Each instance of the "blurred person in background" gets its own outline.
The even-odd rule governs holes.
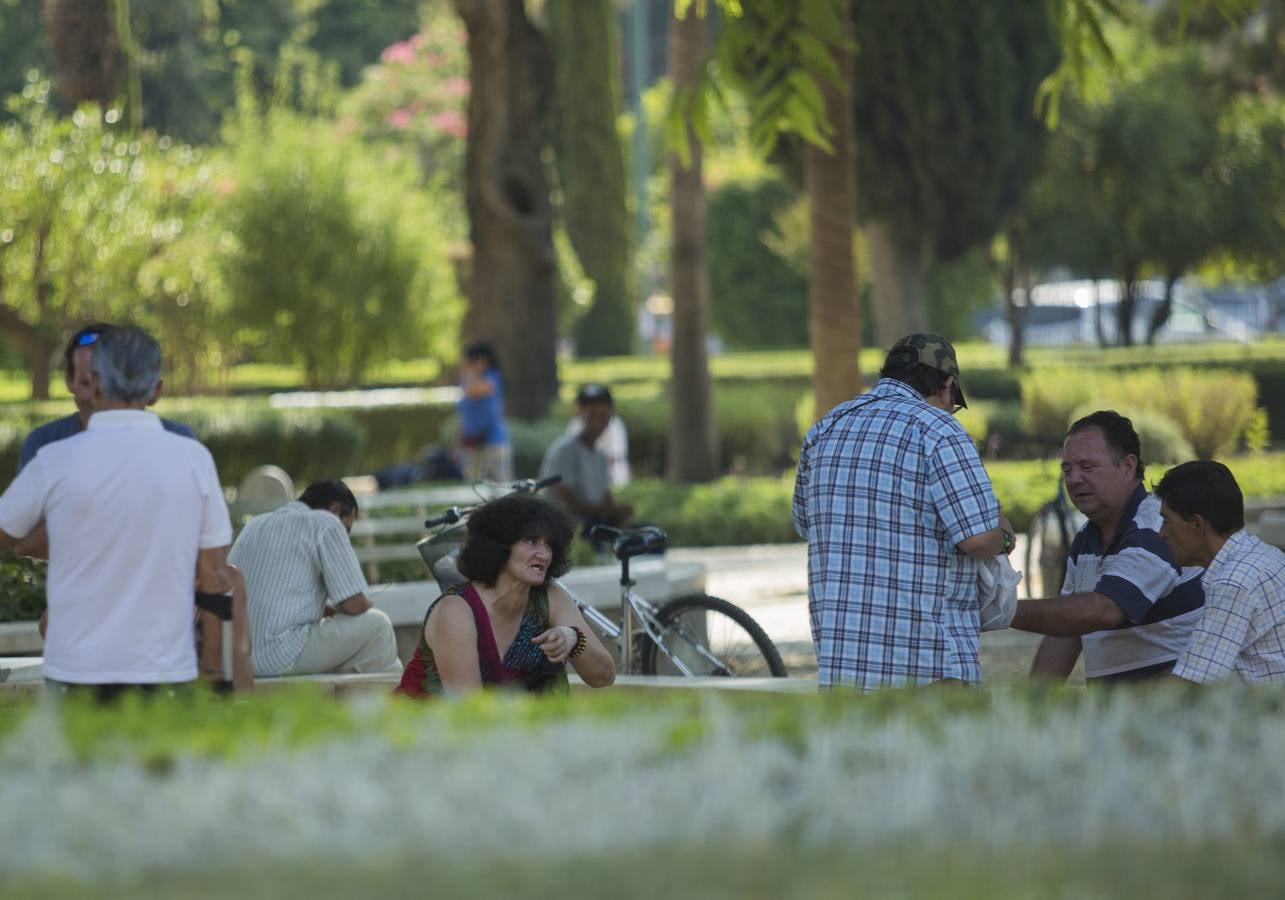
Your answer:
[[[612,488],[622,488],[629,484],[631,476],[628,454],[628,433],[625,424],[620,416],[614,412],[613,403],[613,413],[607,425],[594,444],[594,448],[603,453],[607,461],[609,482]],[[572,418],[568,424],[565,435],[576,437],[582,431],[584,423],[583,415],[584,409],[581,400],[582,389],[575,398]]]
[[[84,431],[93,412],[93,396],[91,383],[93,352],[99,338],[115,326],[104,323],[96,323],[82,328],[72,335],[64,350],[64,382],[75,403],[76,413],[51,421],[32,430],[25,439],[20,452],[19,471],[26,466],[42,447]],[[188,426],[162,418],[160,422],[163,428],[172,433],[191,438],[196,437]],[[164,382],[158,384],[155,398],[159,399]]]
[[[603,524],[618,527],[626,526],[634,512],[630,505],[617,502],[612,493],[608,457],[597,445],[613,418],[614,406],[610,391],[602,384],[588,383],[578,391],[576,398],[580,427],[574,433],[570,431],[551,444],[544,455],[539,475],[541,479],[557,475],[562,481],[546,490],[582,522],[586,533],[595,525]]]
[[[458,421],[456,447],[466,477],[473,481],[484,480],[505,482],[513,480],[511,443],[504,415],[504,380],[494,349],[488,343],[478,342],[469,345],[463,353],[461,388],[462,394],[457,406]]]

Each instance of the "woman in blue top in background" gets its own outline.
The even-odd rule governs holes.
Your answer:
[[[503,378],[493,349],[489,344],[478,342],[467,346],[463,354],[461,390],[462,396],[457,407],[458,417],[457,446],[466,476],[471,480],[489,480],[507,482],[513,480],[511,446],[503,413],[504,403],[504,389]]]

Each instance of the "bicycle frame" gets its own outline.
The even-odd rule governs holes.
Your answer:
[[[633,637],[635,617],[646,635],[685,677],[697,676],[670,648],[664,638],[657,616],[657,606],[634,591],[635,583],[628,575],[628,558],[622,562],[621,595],[621,626],[617,624],[596,608],[584,602],[573,590],[556,578],[551,581],[565,590],[587,620],[607,637],[616,642],[621,656],[621,674],[632,674],[634,654]],[[694,650],[715,666],[722,666],[721,662],[702,642],[692,641]]]

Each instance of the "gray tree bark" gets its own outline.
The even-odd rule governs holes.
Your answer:
[[[544,37],[526,16],[523,0],[454,0],[454,6],[467,27],[471,87],[468,109],[468,141],[465,176],[472,251],[468,312],[462,329],[465,341],[483,339],[493,343],[506,375],[507,413],[516,418],[533,422],[545,416],[557,392],[556,345],[556,263],[552,235],[553,214],[549,194],[549,182],[542,155],[546,142],[545,122],[553,83],[552,65]]]
[[[877,339],[880,347],[886,350],[902,336],[928,330],[924,293],[926,277],[932,258],[931,240],[926,237],[916,243],[901,239],[891,226],[883,222],[873,222],[866,226],[865,233],[870,252]]]
[[[708,277],[705,252],[705,197],[702,173],[702,147],[690,126],[687,130],[689,157],[686,164],[677,152],[670,152],[672,234],[671,239],[671,291],[673,299],[673,337],[671,347],[671,425],[668,455],[668,478],[681,484],[711,480],[718,475],[717,437],[712,412],[712,389],[706,345],[708,322]],[[668,70],[676,97],[697,84],[706,52],[707,36],[706,21],[691,8],[684,19],[673,18],[670,27]]]
[[[857,211],[856,164],[852,105],[839,86],[825,81],[821,86],[828,120],[834,128],[832,153],[808,143],[804,161],[810,220],[809,299],[809,333],[813,359],[814,419],[857,394],[860,389],[859,355],[862,341],[861,311],[854,251],[854,226]],[[837,48],[841,85],[851,84],[852,68],[850,52]],[[846,39],[851,39],[851,13],[847,3],[842,5]]]

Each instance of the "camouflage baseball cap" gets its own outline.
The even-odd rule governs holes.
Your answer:
[[[954,392],[954,402],[961,408],[967,407],[959,380],[959,369],[955,349],[944,337],[930,333],[914,333],[898,340],[889,351],[888,360],[906,363],[916,363],[930,367],[955,377]]]

